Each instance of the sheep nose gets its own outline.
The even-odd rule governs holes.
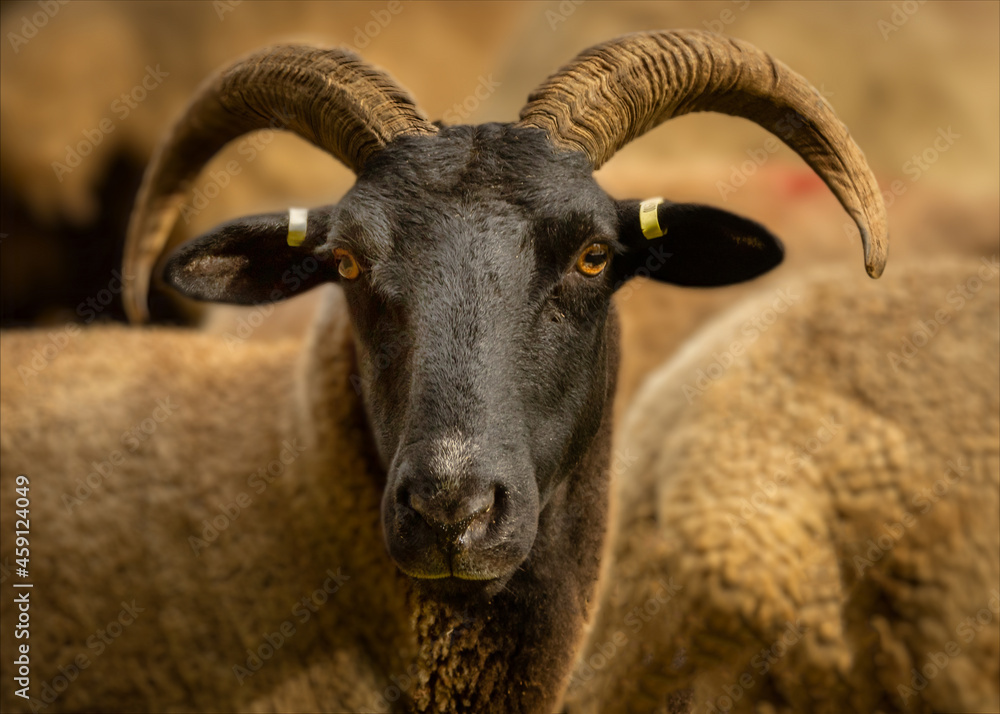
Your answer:
[[[491,486],[485,489],[464,497],[458,497],[446,490],[440,489],[432,495],[427,495],[415,490],[408,493],[409,506],[435,531],[449,542],[461,547],[469,545],[486,531],[497,503],[497,486]]]

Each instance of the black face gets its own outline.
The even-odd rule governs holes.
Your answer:
[[[342,281],[354,321],[365,402],[388,479],[381,510],[389,553],[404,572],[416,578],[484,581],[507,578],[528,555],[535,537],[540,509],[579,459],[600,423],[606,392],[605,325],[614,283],[608,263],[619,239],[616,205],[593,181],[589,165],[577,154],[556,155],[542,131],[499,125],[445,128],[436,136],[398,140],[368,165],[335,213],[325,251],[352,256],[360,269],[354,279]]]
[[[783,258],[780,243],[760,225],[715,208],[662,202],[653,211],[666,236],[650,238],[643,232],[638,201],[613,201],[598,187],[582,154],[555,150],[541,130],[494,124],[442,128],[437,135],[398,138],[367,162],[354,187],[339,205],[311,210],[304,242],[289,246],[289,214],[270,214],[236,220],[180,248],[166,265],[165,280],[192,298],[247,304],[280,300],[334,279],[345,289],[355,331],[364,401],[387,478],[381,512],[388,551],[405,574],[440,585],[441,592],[497,592],[528,556],[536,537],[540,512],[585,454],[605,412],[609,378],[608,315],[612,291],[635,274],[685,286],[722,285],[749,279],[774,267]]]

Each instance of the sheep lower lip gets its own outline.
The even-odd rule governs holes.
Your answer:
[[[401,571],[408,576],[418,580],[439,581],[474,582],[486,582],[495,580],[503,575],[465,572],[444,571],[434,572],[410,570],[400,567]]]

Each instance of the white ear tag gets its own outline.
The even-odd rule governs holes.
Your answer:
[[[288,245],[294,247],[298,247],[304,242],[307,231],[308,209],[304,208],[294,208],[289,208],[289,216],[287,240]]]
[[[661,237],[666,234],[666,230],[661,228],[658,217],[658,208],[665,200],[661,197],[657,197],[644,200],[640,203],[639,212],[640,224],[643,235],[649,240]]]

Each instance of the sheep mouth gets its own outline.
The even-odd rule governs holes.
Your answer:
[[[393,559],[401,572],[409,577],[414,590],[422,599],[457,605],[477,601],[487,601],[508,589],[510,581],[522,569],[531,549],[532,541],[505,538],[494,542],[487,547],[465,550],[447,546],[438,542],[426,543],[424,548],[413,550],[408,548],[392,553]],[[412,541],[405,544],[412,546]]]
[[[482,587],[498,581],[506,581],[520,566],[524,559],[520,554],[510,552],[509,546],[513,544],[499,544],[508,546],[495,549],[503,552],[496,553],[473,553],[445,548],[435,548],[419,557],[402,562],[396,560],[397,567],[406,575],[415,580],[448,585],[464,583],[470,588]]]
[[[444,577],[422,578],[412,576],[414,589],[420,598],[424,600],[456,604],[463,604],[476,601],[488,601],[506,589],[509,581],[513,577],[515,570],[503,576],[489,579],[472,579],[449,575]]]

